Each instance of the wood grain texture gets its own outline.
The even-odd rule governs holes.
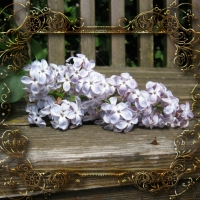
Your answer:
[[[112,34],[111,37],[111,65],[114,67],[121,67],[125,66],[125,35],[121,34]],[[120,0],[116,1],[117,0],[111,0],[110,3],[111,22],[111,26],[118,26],[118,20],[126,15],[124,9],[125,5],[124,0]]]
[[[153,36],[153,35],[146,34],[142,34],[139,36],[140,40],[140,50],[139,63],[140,67],[147,68],[153,68],[154,66],[154,59],[153,57],[154,53]],[[150,11],[153,7],[153,1],[151,0],[142,0],[144,1],[139,1],[139,13],[146,12],[146,11]]]
[[[16,24],[19,26],[23,23],[26,17],[26,15],[29,13],[26,13],[26,11],[23,6],[21,6],[21,4],[24,5],[26,5],[26,0],[13,0],[14,6],[13,4],[13,8],[16,14],[15,19]]]
[[[105,131],[102,127],[88,123],[83,126],[76,129],[67,131],[55,130],[49,126],[45,128],[40,128],[29,124],[27,120],[27,115],[24,110],[26,97],[13,105],[13,112],[6,121],[11,129],[17,129],[29,139],[28,148],[26,156],[33,165],[34,170],[50,171],[55,170],[80,171],[84,172],[89,170],[93,172],[101,171],[101,173],[112,170],[121,172],[128,171],[131,175],[131,171],[162,170],[168,170],[176,155],[174,140],[184,130],[177,128],[178,129],[166,128],[162,129],[154,128],[152,130],[136,126],[130,133],[115,133],[111,131]],[[73,174],[71,181],[62,190],[56,189],[52,190],[52,195],[48,196],[48,199],[111,199],[157,199],[169,199],[169,195],[164,191],[156,196],[148,192],[142,192],[134,187],[131,182],[127,183],[120,187],[118,181],[120,178],[115,176],[101,177],[92,176],[86,177],[81,177]],[[130,73],[143,89],[148,80],[162,82],[172,89],[175,96],[179,96],[182,101],[190,100],[190,92],[194,83],[193,77],[188,74],[182,74],[178,68],[173,68],[170,71],[166,69],[146,70],[145,71],[141,68],[127,68],[123,69],[104,68],[97,67],[96,70],[109,76],[115,74],[120,74],[126,71]],[[5,191],[0,196],[2,199],[5,195],[16,197],[20,195],[19,192],[25,193],[26,191],[22,180],[12,174],[5,174],[2,168],[0,174],[3,174],[0,178],[0,190]],[[4,185],[5,179],[9,180],[10,176],[14,176],[14,180],[19,180],[19,184],[17,190],[10,190]],[[200,176],[200,170],[183,177],[184,181],[188,183],[189,177],[195,178]],[[196,193],[188,193],[183,195],[183,199],[193,198],[198,193],[195,189]],[[31,195],[39,195],[42,191],[34,190]],[[156,137],[158,145],[150,144]],[[5,154],[0,153],[0,160],[5,159]],[[33,199],[43,199],[43,196],[38,196]],[[193,127],[195,122],[191,121],[190,127]],[[79,184],[75,183],[77,179],[81,180]],[[0,130],[1,134],[4,130]],[[199,158],[199,150],[197,154]]]
[[[95,1],[93,0],[80,0],[80,17],[83,18],[85,27],[86,26],[94,26],[95,24]],[[81,52],[81,53],[87,55],[88,59],[90,59],[95,60],[96,56],[95,47],[95,35],[91,35],[83,34],[80,36],[81,42],[80,46]]]
[[[65,63],[65,41],[64,34],[48,34],[48,62],[51,63],[55,63],[59,65],[61,65]],[[48,7],[53,11],[57,11],[63,13],[64,13],[64,0],[48,0]]]

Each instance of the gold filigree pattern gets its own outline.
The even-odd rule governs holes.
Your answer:
[[[4,83],[4,87],[0,89],[3,91],[4,91],[6,92],[2,94],[1,99],[1,103],[2,101],[0,109],[1,116],[0,118],[3,118],[0,123],[0,128],[3,125],[7,125],[5,124],[4,123],[4,122],[10,113],[11,111],[11,107],[9,103],[7,103],[8,99],[8,96],[10,92],[10,90],[6,84],[7,83]]]
[[[175,0],[168,8],[160,9],[157,7],[150,11],[139,13],[133,20],[129,21],[125,18],[118,19],[118,26],[84,26],[84,22],[82,18],[71,21],[62,13],[54,11],[47,7],[41,10],[37,8],[30,8],[30,14],[28,14],[30,3],[28,0],[26,5],[19,4],[26,10],[26,17],[20,26],[3,31],[5,24],[0,25],[0,43],[5,45],[0,54],[1,59],[0,74],[0,80],[4,79],[11,73],[16,73],[29,61],[28,47],[27,45],[34,34],[62,33],[69,34],[91,34],[95,33],[102,34],[111,34],[115,33],[120,34],[147,33],[168,34],[176,48],[174,62],[182,71],[193,74],[198,83],[193,88],[191,94],[193,102],[192,106],[197,123],[192,130],[186,130],[174,140],[176,156],[169,167],[170,169],[150,171],[131,171],[125,170],[120,172],[114,171],[77,171],[73,170],[69,171],[63,170],[52,171],[36,170],[29,160],[26,156],[28,142],[28,138],[21,134],[19,130],[5,130],[0,138],[0,150],[5,153],[7,157],[0,162],[0,166],[10,177],[1,176],[5,187],[12,189],[16,189],[21,183],[25,188],[25,193],[19,192],[20,197],[29,199],[32,191],[37,191],[46,197],[52,192],[65,189],[73,182],[79,185],[83,179],[90,177],[115,177],[117,183],[121,185],[128,184],[132,184],[142,191],[146,190],[155,193],[162,191],[167,191],[170,199],[175,199],[184,193],[195,188],[200,178],[189,178],[187,183],[183,183],[179,193],[177,191],[181,180],[184,175],[188,175],[200,169],[200,159],[197,154],[199,153],[200,139],[199,106],[200,101],[199,84],[200,78],[198,74],[198,70],[200,65],[200,52],[197,46],[200,40],[198,29],[200,27],[197,22],[198,18],[193,14],[191,10],[186,11],[182,8],[185,4],[178,4]],[[4,117],[1,123],[2,126],[11,109],[10,105],[6,99],[10,91],[5,83],[5,87],[0,89],[5,91],[1,98],[1,113]],[[181,22],[175,14],[181,12],[184,14],[183,20],[188,23],[187,29],[182,20]],[[6,23],[11,22],[16,17],[18,13],[14,13],[4,19]],[[195,5],[189,4],[193,9],[199,10]]]

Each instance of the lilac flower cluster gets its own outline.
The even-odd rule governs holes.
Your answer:
[[[29,94],[29,102],[25,111],[29,113],[28,120],[31,124],[35,124],[41,127],[46,126],[44,117],[48,116],[51,120],[51,123],[54,128],[59,128],[64,130],[82,125],[82,121],[95,121],[96,124],[101,124],[105,129],[117,132],[129,132],[136,124],[150,128],[156,127],[163,128],[164,126],[179,127],[185,128],[189,123],[190,118],[195,117],[191,111],[189,103],[179,105],[179,99],[173,96],[172,92],[168,90],[163,84],[150,81],[146,84],[146,90],[139,90],[137,82],[131,77],[129,73],[123,73],[119,76],[114,75],[107,79],[104,75],[93,70],[95,66],[94,61],[90,61],[82,54],[77,54],[77,57],[71,57],[67,59],[65,65],[48,64],[45,60],[39,61],[34,61],[23,69],[29,72],[29,76],[23,76],[21,80],[25,85],[25,89]]]

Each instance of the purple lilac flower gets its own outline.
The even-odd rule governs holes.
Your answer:
[[[149,81],[146,85],[146,90],[139,90],[137,82],[131,77],[129,73],[123,73],[119,76],[113,75],[108,79],[104,75],[93,70],[95,66],[94,60],[89,61],[85,55],[77,53],[77,57],[71,57],[67,59],[65,65],[48,64],[45,60],[39,61],[35,61],[24,67],[25,71],[29,72],[29,76],[23,76],[21,80],[25,85],[25,89],[29,94],[29,101],[34,103],[27,106],[26,110],[29,114],[28,119],[31,124],[35,124],[41,127],[47,125],[42,118],[47,115],[52,120],[51,123],[54,128],[59,128],[64,130],[82,125],[82,121],[96,120],[94,123],[104,125],[105,130],[112,130],[116,132],[128,132],[137,124],[150,128],[157,127],[163,128],[165,126],[178,127],[184,128],[189,125],[189,120],[194,117],[190,107],[189,103],[179,105],[179,99],[173,96],[172,92],[161,83]],[[54,94],[54,91],[63,92],[64,98],[59,101],[49,94]],[[71,95],[76,96],[75,102],[69,102],[70,98],[67,98]],[[117,103],[116,91],[120,96],[121,102]],[[86,99],[82,102],[79,96],[85,96]],[[104,103],[109,99],[110,103]]]
[[[66,130],[68,128],[69,124],[69,118],[68,120],[67,116],[69,112],[70,106],[70,102],[66,100],[63,100],[61,104],[62,105],[55,104],[51,109],[51,115],[54,120],[59,126],[59,128],[64,129],[62,130]]]
[[[134,104],[138,110],[142,111],[149,107],[150,107],[149,98],[149,94],[145,91],[144,90],[140,91],[139,89],[134,89],[129,95],[127,99],[128,101],[129,102]]]
[[[119,94],[119,95],[123,96],[128,92],[126,91],[131,90],[137,88],[138,85],[136,81],[131,77],[129,73],[122,73],[121,76],[116,76],[114,75],[107,79],[107,81],[110,85],[115,86]]]
[[[40,127],[42,127],[46,126],[46,124],[44,120],[41,118],[45,116],[44,114],[40,112],[38,106],[35,104],[28,104],[26,108],[26,112],[28,112],[29,113],[28,118],[29,123],[31,124],[35,124]]]
[[[79,125],[82,125],[82,118],[84,114],[83,109],[81,107],[81,99],[78,97],[76,97],[76,103],[72,102],[70,104],[70,109],[67,115],[67,118],[71,120],[72,121],[70,122],[76,126],[73,126],[73,128]]]
[[[127,131],[133,127],[133,125],[137,123],[138,121],[137,114],[134,113],[133,110],[130,109],[130,105],[127,103],[122,103],[124,102],[117,103],[117,98],[115,97],[111,97],[110,99],[109,97],[110,104],[108,103],[103,103],[101,106],[102,114],[102,118],[104,123],[108,125],[104,126],[104,128],[108,130],[112,130],[116,132]]]
[[[76,85],[76,91],[79,93],[83,94],[88,97],[91,98],[92,98],[97,95],[101,95],[105,90],[106,89],[102,87],[102,82],[104,82],[105,78],[103,75],[97,72],[93,71],[91,71],[88,75],[88,76],[82,79],[80,79]]]

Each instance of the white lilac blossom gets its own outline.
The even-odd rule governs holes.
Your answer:
[[[28,104],[26,108],[26,112],[28,112],[29,113],[28,118],[29,123],[31,124],[35,124],[39,126],[39,127],[43,127],[47,125],[46,124],[44,120],[41,118],[45,116],[44,114],[40,112],[38,106],[35,104]]]
[[[138,85],[136,81],[131,77],[129,73],[122,73],[121,76],[118,76],[114,75],[109,78],[107,78],[107,82],[112,86],[114,86],[117,90],[119,95],[121,96],[125,96],[125,95],[129,90],[133,90],[133,89],[137,88]]]
[[[117,103],[117,97],[113,97],[109,98],[110,103],[103,103],[101,106],[101,110],[103,111],[102,116],[103,121],[108,125],[104,126],[105,129],[113,130],[116,132],[120,132],[124,130],[126,128],[128,128],[128,124],[130,120],[134,119],[133,112],[130,108],[128,103],[122,103],[124,102]]]
[[[171,91],[169,90],[161,83],[149,81],[146,85],[146,90],[140,90],[136,81],[129,73],[123,73],[119,76],[113,75],[109,78],[102,74],[94,70],[95,65],[94,61],[90,60],[83,54],[77,54],[77,57],[71,57],[67,59],[65,65],[57,65],[52,63],[48,64],[45,60],[35,61],[23,68],[29,75],[23,76],[21,80],[25,84],[25,89],[29,95],[29,103],[26,108],[26,112],[28,112],[28,120],[30,124],[35,124],[40,127],[47,126],[45,121],[48,116],[53,127],[64,130],[81,126],[83,121],[92,121],[96,124],[102,125],[107,130],[112,130],[116,132],[128,132],[132,130],[135,125],[144,126],[151,129],[155,127],[162,128],[166,126],[186,128],[190,121],[194,116],[187,101],[186,104],[179,104],[179,99],[173,95]]]

